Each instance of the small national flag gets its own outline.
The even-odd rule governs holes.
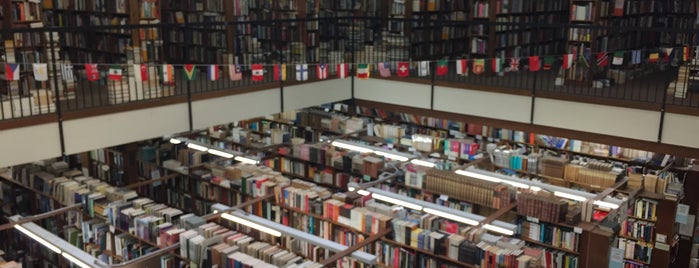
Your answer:
[[[468,63],[466,59],[460,59],[456,61],[456,71],[457,75],[466,76],[468,75]]]
[[[73,65],[69,64],[62,64],[61,67],[61,75],[64,81],[68,82],[72,82],[76,80],[75,79],[73,71]]]
[[[429,61],[420,61],[418,64],[418,75],[421,76],[428,76],[429,74]]]
[[[34,79],[37,81],[47,81],[48,79],[48,73],[47,64],[45,63],[34,63],[33,66]]]
[[[135,80],[143,82],[144,81],[148,81],[148,66],[144,64],[133,64],[132,67],[134,74]]]
[[[261,64],[253,64],[251,65],[252,73],[252,81],[257,81],[255,82],[263,81],[264,76],[264,72],[263,65]]]
[[[99,71],[97,65],[98,64],[85,64],[86,76],[88,81],[95,81],[99,80]]]
[[[299,81],[306,81],[308,78],[308,65],[306,64],[297,64],[296,67],[296,80]]]
[[[684,46],[683,49],[682,58],[684,62],[689,61],[690,57],[690,50],[689,46]]]
[[[655,52],[649,55],[649,63],[657,63],[659,59],[659,53]]]
[[[613,16],[623,16],[624,6],[624,0],[615,0],[614,5]]]
[[[606,67],[608,64],[608,56],[607,52],[598,52],[596,56],[596,62],[599,67]]]
[[[540,70],[541,68],[540,60],[539,56],[529,56],[529,70],[535,72]]]
[[[238,64],[229,64],[229,76],[231,80],[235,81],[242,80],[242,67]]]
[[[493,58],[492,61],[492,71],[495,73],[499,73],[503,71],[502,66],[502,58]]]
[[[207,69],[207,74],[208,78],[210,81],[214,81],[218,80],[220,75],[218,65],[214,65],[216,64],[212,65],[209,65]]]
[[[122,70],[120,66],[116,65],[111,65],[108,71],[108,79],[112,81],[120,81],[122,78]]]
[[[674,50],[673,48],[665,48],[665,52],[663,60],[666,63],[671,61],[674,59],[674,55],[676,54],[673,54]]]
[[[343,79],[349,76],[349,71],[348,64],[346,63],[339,63],[341,64],[337,64],[337,74],[338,78]]]
[[[632,53],[631,64],[635,64],[634,65],[642,63],[641,62],[641,50],[633,50]]]
[[[275,64],[273,67],[273,75],[274,81],[286,81],[287,77],[287,75],[286,64]]]
[[[192,64],[185,64],[183,67],[184,72],[186,80],[192,80],[196,79],[196,67]]]
[[[328,75],[328,68],[327,64],[318,64],[317,67],[317,78],[321,80],[327,79]]]
[[[446,60],[439,60],[437,63],[436,71],[436,75],[438,76],[442,76],[447,74],[448,72],[448,61]]]
[[[575,55],[572,53],[568,54],[565,54],[563,57],[563,66],[562,64],[563,69],[569,69],[572,67]]]
[[[401,77],[405,77],[409,76],[410,69],[409,68],[409,63],[407,62],[398,62],[397,71],[397,76]]]
[[[378,65],[379,73],[381,77],[390,77],[391,75],[390,67],[388,62],[379,62]]]
[[[370,68],[369,64],[358,64],[357,67],[357,78],[360,79],[368,79],[370,76]]]
[[[162,67],[161,73],[162,83],[166,84],[170,84],[174,83],[174,69],[172,65],[170,64],[164,64]]]
[[[615,52],[614,55],[612,62],[613,65],[622,65],[624,60],[624,53],[622,52]]]
[[[485,60],[483,59],[477,59],[473,60],[473,73],[478,75],[484,73],[485,71]]]
[[[551,70],[555,61],[555,58],[552,56],[546,56],[544,57],[543,70]]]
[[[517,72],[519,71],[520,59],[516,57],[512,58],[511,57],[509,65],[506,70],[508,72]]]

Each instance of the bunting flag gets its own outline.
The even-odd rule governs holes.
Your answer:
[[[361,80],[368,79],[369,79],[370,75],[370,68],[369,64],[358,64],[357,67],[357,73],[356,75],[358,79],[363,79]]]
[[[263,81],[264,75],[264,69],[262,64],[253,64],[251,65],[252,73],[252,81],[259,82],[259,81]]]
[[[47,81],[48,79],[48,73],[47,64],[45,63],[34,63],[33,65],[33,69],[34,79],[37,81]]]
[[[321,80],[327,79],[328,75],[328,68],[327,64],[318,64],[317,67],[317,78]]]
[[[448,72],[448,61],[446,60],[439,60],[437,63],[436,71],[436,75],[438,76],[442,76],[447,74]]]
[[[378,68],[380,76],[383,77],[390,77],[391,75],[390,66],[388,62],[379,62],[378,64]]]
[[[624,0],[615,0],[614,4],[613,15],[614,16],[623,16],[624,8]]]
[[[539,56],[529,56],[529,71],[531,71],[535,72],[540,70],[541,69]]]
[[[75,81],[75,79],[73,71],[73,65],[69,64],[62,64],[61,67],[61,75],[63,80],[67,82],[71,82]]]
[[[337,64],[337,74],[338,78],[343,79],[349,76],[349,71],[348,64],[346,63],[339,63],[341,64]]]
[[[570,53],[571,54],[565,54],[563,57],[563,66],[562,64],[563,69],[569,69],[572,67],[574,59],[574,54]]]
[[[508,72],[517,72],[519,71],[520,59],[516,57],[510,59],[509,65],[506,69],[505,71]]]
[[[672,48],[665,48],[665,53],[663,58],[663,62],[667,63],[672,61],[674,58],[674,49]]]
[[[235,81],[242,80],[242,70],[241,65],[237,64],[229,64],[229,76],[231,80]]]
[[[161,73],[161,78],[163,83],[166,84],[170,84],[174,83],[174,67],[170,64],[166,64],[162,66]]]
[[[409,76],[409,63],[407,62],[398,62],[397,71],[397,76],[401,77],[405,77]]]
[[[484,73],[485,69],[485,60],[483,59],[477,59],[473,60],[473,73],[477,75]]]
[[[597,66],[602,67],[606,67],[608,64],[608,56],[607,52],[598,52],[596,56],[596,60]]]
[[[273,67],[273,75],[274,81],[286,81],[287,77],[287,75],[286,64],[275,64]]]
[[[634,50],[632,51],[631,64],[637,65],[636,64],[641,64],[641,50]]]
[[[111,65],[108,71],[108,80],[115,81],[120,81],[122,78],[122,70],[120,66],[116,65]]]
[[[657,63],[659,59],[659,53],[655,52],[654,53],[650,53],[649,58],[649,63]]]
[[[134,75],[136,81],[148,81],[148,66],[144,64],[133,64],[132,67]]]
[[[492,71],[496,73],[499,73],[503,71],[502,68],[502,59],[500,58],[495,58],[493,59],[492,60]]]
[[[468,75],[468,63],[466,59],[460,59],[456,61],[456,71],[457,75],[466,76]]]
[[[544,59],[543,66],[543,70],[551,70],[553,67],[554,62],[555,64],[555,58],[552,56],[545,56]]]
[[[210,81],[214,81],[218,80],[220,75],[218,65],[214,65],[216,64],[212,65],[209,65],[207,70],[207,74],[208,78]]]
[[[689,61],[690,57],[690,50],[689,46],[684,46],[683,49],[682,55],[682,59],[684,62]]]
[[[308,80],[308,65],[306,64],[297,64],[296,67],[296,80],[299,81],[304,81]]]
[[[622,65],[624,60],[624,53],[622,52],[615,52],[614,55],[612,62],[612,65]]]
[[[185,78],[188,80],[195,80],[196,78],[196,67],[192,64],[185,64],[183,67],[184,75],[185,73]]]
[[[6,63],[6,80],[19,80],[20,76],[19,64],[10,63]]]
[[[84,65],[86,72],[86,77],[88,81],[95,81],[99,80],[99,71],[97,65],[98,64],[86,64]]]
[[[418,75],[421,76],[428,76],[429,74],[429,61],[420,61],[418,64]]]

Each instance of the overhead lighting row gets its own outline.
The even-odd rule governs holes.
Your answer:
[[[256,165],[261,161],[255,157],[246,156],[244,153],[227,149],[217,148],[207,144],[202,143],[192,140],[184,138],[170,138],[169,142],[173,144],[185,144],[188,148],[200,151],[205,152],[221,157],[235,160],[243,163]]]
[[[77,266],[83,268],[92,268],[92,267],[73,255],[63,250],[58,246],[54,244],[50,243],[50,242],[40,235],[30,230],[19,224],[14,225],[14,227],[17,230],[21,232],[28,237],[39,243],[48,249],[62,256]]]

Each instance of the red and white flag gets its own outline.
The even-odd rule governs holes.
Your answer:
[[[85,64],[86,76],[88,81],[95,81],[99,80],[99,72],[97,64]]]
[[[388,62],[379,62],[378,65],[379,73],[381,77],[390,77],[391,75],[390,67]]]
[[[348,64],[346,63],[339,63],[341,64],[337,64],[337,77],[343,79],[349,76]]]
[[[409,76],[409,71],[410,73],[409,67],[409,63],[407,62],[398,62],[397,71],[397,76],[401,77],[405,77]]]
[[[241,80],[242,78],[242,70],[240,65],[236,64],[230,64],[229,67],[229,75],[230,79],[234,81]]]
[[[133,66],[133,70],[136,81],[142,81],[140,82],[147,81],[148,81],[148,66],[144,64],[134,64]]]
[[[263,65],[261,64],[253,64],[251,65],[252,71],[252,81],[257,81],[255,82],[262,81],[264,77],[264,72]]]
[[[322,80],[327,79],[328,75],[328,68],[327,64],[320,64],[318,65],[317,66],[317,75],[318,79]]]
[[[572,67],[574,60],[574,54],[570,53],[571,54],[565,54],[563,57],[563,66],[561,66],[565,69],[568,69]]]
[[[468,63],[466,59],[460,59],[456,61],[456,71],[457,75],[467,76],[468,74]]]

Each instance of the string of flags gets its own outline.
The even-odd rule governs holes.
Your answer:
[[[370,79],[372,65],[376,66],[380,77],[389,77],[394,74],[398,77],[407,77],[413,72],[422,77],[431,75],[431,63],[435,63],[434,67],[435,75],[440,76],[449,74],[450,62],[454,62],[455,73],[460,76],[466,76],[470,73],[477,75],[489,72],[496,73],[517,72],[524,70],[535,72],[542,70],[551,70],[558,60],[562,60],[561,68],[565,70],[578,66],[589,68],[592,61],[597,67],[620,66],[627,62],[631,65],[642,64],[644,53],[648,64],[669,63],[676,59],[685,62],[690,60],[690,46],[675,48],[667,48],[651,51],[634,50],[630,51],[600,52],[596,53],[593,61],[591,49],[582,47],[573,49],[572,53],[556,56],[531,56],[520,58],[485,58],[427,61],[411,62],[407,61],[368,63],[356,63],[355,76],[359,79]],[[128,72],[138,81],[148,81],[153,72],[165,83],[173,83],[175,79],[175,69],[173,64],[110,64],[106,78],[111,81],[123,80],[125,68],[132,68]],[[350,63],[338,63],[330,70],[332,65],[321,63],[319,64],[296,64],[291,69],[295,71],[295,80],[300,81],[309,80],[309,66],[315,66],[316,78],[321,80],[328,79],[333,71],[340,80],[349,77]],[[243,66],[239,64],[209,64],[205,66],[207,80],[214,81],[223,79],[227,75],[230,80],[237,81],[243,79]],[[256,82],[263,81],[269,64],[250,64],[250,79]],[[47,63],[31,63],[35,81],[45,81],[49,79]],[[83,65],[85,72],[85,78],[89,81],[99,81],[101,76],[98,64],[87,63]],[[20,80],[20,63],[5,63],[5,80]],[[272,64],[272,81],[287,81],[287,64]],[[76,77],[73,72],[75,64],[62,64],[59,70],[63,80],[69,82],[75,81]],[[200,65],[182,64],[183,76],[186,80],[196,80]]]

